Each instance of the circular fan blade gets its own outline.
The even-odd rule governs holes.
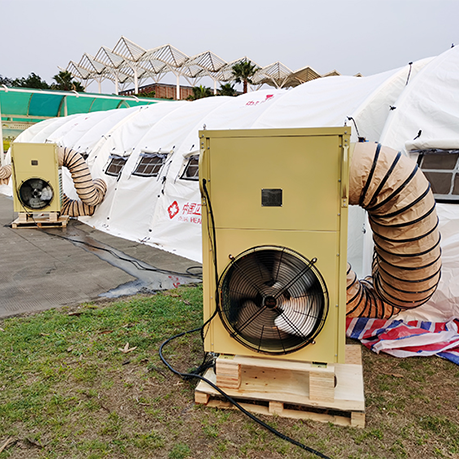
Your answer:
[[[305,297],[299,298],[293,298],[282,303],[279,309],[282,309],[282,313],[275,319],[275,323],[283,332],[297,335],[306,338],[313,333],[319,319],[320,321],[321,308],[317,297],[313,296],[312,298]]]
[[[47,207],[53,198],[54,194],[52,188],[49,183],[41,179],[33,178],[22,183],[19,190],[19,196],[22,203],[25,207],[38,210]]]
[[[310,343],[323,327],[328,311],[328,293],[324,282],[318,270],[314,267],[315,259],[311,261],[286,248],[268,246],[250,249],[235,258],[222,275],[219,285],[221,299],[219,309],[219,313],[223,323],[233,338],[255,351],[271,354],[283,354],[295,351]]]

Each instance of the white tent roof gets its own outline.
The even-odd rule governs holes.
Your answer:
[[[421,130],[423,139],[459,139],[459,48],[454,48],[439,56],[422,60],[398,69],[367,77],[339,76],[314,80],[289,90],[262,90],[237,97],[213,97],[191,102],[165,102],[143,107],[61,118],[40,123],[20,135],[16,141],[39,142],[50,141],[88,153],[88,163],[93,177],[102,177],[108,184],[107,196],[94,215],[81,219],[96,228],[124,238],[144,242],[198,261],[201,260],[200,198],[198,183],[180,179],[188,154],[199,151],[198,129],[238,129],[336,126],[351,125],[354,142],[360,136],[371,142],[378,141],[390,147],[403,150],[408,142]],[[350,235],[349,254],[358,273],[368,269],[361,261],[369,258],[362,255],[365,242],[362,233],[363,213],[354,210],[350,223]],[[170,153],[159,177],[141,177],[132,174],[142,151]],[[105,174],[109,158],[114,154],[128,158],[120,177],[116,178]],[[449,205],[445,221],[459,220],[459,212]],[[445,260],[449,259],[448,251],[459,244],[455,239],[450,247],[444,245]],[[72,185],[68,177],[64,182],[65,191],[72,195]],[[433,298],[448,297],[447,285]],[[171,205],[179,209],[179,214],[170,213]],[[459,293],[454,292],[455,302],[459,304]],[[446,215],[443,210],[438,214]]]
[[[341,76],[314,80],[290,90],[263,90],[246,94],[235,98],[223,97],[206,98],[193,102],[167,102],[139,108],[78,115],[39,124],[22,134],[16,141],[44,142],[51,141],[89,154],[88,163],[94,177],[103,177],[108,183],[107,197],[93,216],[84,218],[87,223],[97,228],[125,238],[143,241],[195,260],[201,260],[200,225],[187,214],[171,219],[168,212],[169,206],[176,201],[180,208],[199,205],[200,197],[197,183],[179,179],[187,154],[198,149],[198,129],[229,129],[338,126],[355,122],[360,134],[372,141],[378,140],[391,106],[404,88],[410,67],[406,67],[369,77],[349,77]],[[142,151],[154,151],[171,152],[164,183],[158,179],[133,176],[132,172]],[[129,157],[119,180],[106,174],[105,169],[112,154]],[[68,178],[64,183],[66,191],[71,197],[75,196],[71,182]],[[414,75],[427,62],[418,62],[410,71]],[[360,216],[357,225],[360,229],[363,220]],[[361,259],[361,248],[356,248],[357,252]],[[358,136],[353,128],[354,141]]]
[[[392,111],[386,122],[381,138],[381,142],[394,149],[405,151],[405,143],[414,139],[421,130],[420,141],[430,141],[446,139],[453,139],[458,137],[459,116],[459,47],[454,47],[433,59],[421,70],[418,76],[411,81],[395,103],[396,109]]]
[[[413,144],[419,147],[457,148],[459,140],[459,47],[454,47],[430,61],[408,85],[395,103],[396,109],[391,112],[384,127],[380,143],[409,154],[408,148]],[[437,212],[440,222],[439,228],[442,236],[442,277],[437,291],[427,305],[410,313],[403,313],[407,317],[417,317],[425,311],[425,317],[431,318],[442,312],[447,318],[459,316],[459,236],[459,209],[457,204],[447,204],[437,203]]]

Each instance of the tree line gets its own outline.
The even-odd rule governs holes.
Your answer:
[[[0,75],[0,85],[4,85],[8,87],[17,87],[37,89],[59,90],[84,92],[84,88],[81,83],[73,79],[72,75],[69,71],[63,70],[53,76],[54,83],[50,85],[38,75],[32,72],[28,77],[17,78],[13,79]],[[222,84],[218,91],[218,95],[229,96],[234,96],[238,94],[234,86],[237,83],[243,83],[243,93],[247,93],[248,84],[253,84],[252,78],[259,69],[256,65],[252,64],[251,61],[244,61],[236,64],[232,68],[232,79],[235,83],[230,83]],[[206,97],[212,96],[214,92],[209,88],[201,85],[193,87],[193,94],[187,98],[190,100],[194,100]],[[143,93],[139,95],[145,96]]]
[[[218,90],[218,94],[224,96],[235,96],[238,94],[234,87],[235,83],[243,83],[243,93],[247,93],[248,88],[248,84],[253,84],[252,78],[259,69],[256,65],[252,64],[251,61],[244,61],[237,64],[233,65],[231,74],[232,74],[233,85],[230,83],[222,84]],[[212,96],[213,94],[210,88],[201,85],[199,86],[193,87],[193,94],[187,98],[190,100],[194,100],[206,97]]]
[[[53,76],[54,83],[49,84],[38,75],[33,72],[28,77],[17,78],[13,79],[0,75],[0,85],[4,85],[8,87],[16,87],[38,89],[59,90],[63,90],[67,91],[74,90],[78,92],[84,92],[84,88],[80,82],[74,80],[70,72],[64,70]]]

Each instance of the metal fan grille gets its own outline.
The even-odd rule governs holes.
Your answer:
[[[54,194],[52,187],[47,181],[39,178],[31,178],[22,183],[19,190],[19,197],[21,202],[26,208],[39,210],[43,209],[49,205],[53,198]]]
[[[219,314],[224,325],[233,338],[245,346],[257,352],[269,354],[285,354],[293,352],[311,343],[323,327],[328,311],[328,293],[324,280],[314,265],[315,259],[310,261],[299,254],[286,248],[270,246],[253,248],[241,254],[230,263],[219,281],[220,297]]]

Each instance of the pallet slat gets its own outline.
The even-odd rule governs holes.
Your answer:
[[[269,415],[275,415],[282,417],[293,419],[310,420],[343,426],[365,428],[365,412],[341,411],[343,412],[324,409],[315,409],[305,406],[295,406],[296,409],[288,408],[284,408],[282,403],[276,402],[270,402],[268,406],[262,404],[258,404],[254,401],[250,402],[234,399],[245,409],[256,414]],[[221,409],[236,409],[231,403],[215,396],[211,396],[207,394],[208,398],[207,403],[200,402],[195,396],[195,402],[209,407]],[[275,408],[271,408],[274,403]]]
[[[239,388],[224,388],[225,392],[248,410],[259,414],[276,415],[297,419],[309,419],[346,426],[365,427],[365,405],[360,346],[346,346],[346,360],[353,363],[334,364],[334,373],[336,377],[336,386],[334,390],[334,397],[330,396],[330,385],[325,380],[324,395],[320,396],[320,384],[313,387],[313,398],[309,395],[309,373],[305,372],[306,366],[301,365],[295,366],[294,370],[283,367],[276,361],[274,368],[268,368],[268,361],[260,366],[242,366],[241,377],[241,383]],[[224,408],[233,408],[230,403],[222,399],[221,394],[202,380],[196,388],[195,397],[195,402],[211,407]],[[218,380],[213,369],[209,369],[204,376],[214,383]],[[319,390],[319,400],[315,399],[316,395]],[[326,371],[321,376],[328,376]],[[245,365],[250,361],[244,361]]]
[[[41,215],[37,216],[32,216],[25,214],[20,214],[16,220],[12,222],[12,229],[23,228],[43,228],[58,227],[65,228],[69,221],[69,216],[65,215],[60,216],[57,218],[53,216],[48,215],[48,216]]]

